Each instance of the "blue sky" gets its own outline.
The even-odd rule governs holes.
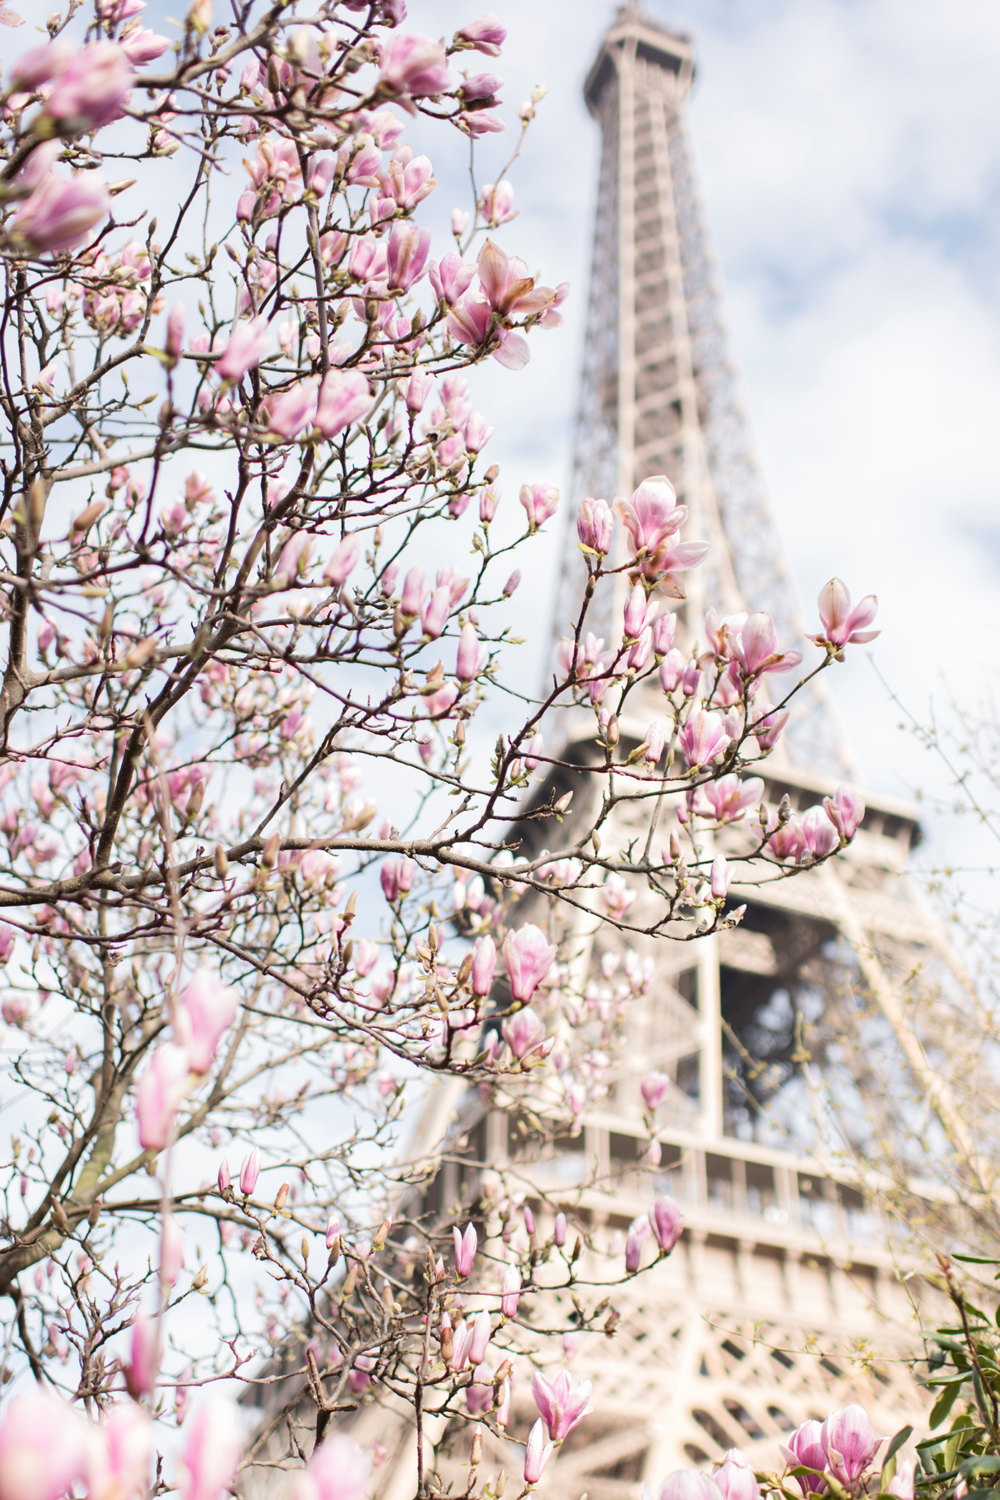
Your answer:
[[[995,678],[990,625],[1000,575],[1000,468],[996,440],[1000,395],[1000,122],[995,89],[1000,70],[1000,12],[992,0],[843,0],[646,1],[652,16],[694,33],[699,66],[689,123],[709,230],[721,270],[733,343],[771,503],[799,590],[809,608],[825,578],[839,573],[855,593],[879,592],[884,633],[871,652],[880,672],[919,719],[934,701],[939,720],[950,721],[949,695],[973,710],[986,680]],[[509,28],[508,47],[494,67],[506,80],[504,112],[510,118],[535,81],[549,89],[513,177],[522,211],[504,241],[551,280],[572,281],[564,331],[536,338],[531,366],[519,375],[490,371],[481,404],[502,425],[491,446],[512,487],[529,477],[565,484],[583,322],[598,135],[582,104],[580,85],[613,9],[601,0],[491,0]],[[870,784],[900,795],[920,786],[932,797],[947,792],[945,773],[896,728],[899,718],[864,651],[838,673],[838,696]],[[411,0],[407,28],[441,34],[479,11],[451,0]],[[931,853],[973,862],[984,856],[944,823],[935,823]],[[463,190],[443,158],[438,164],[442,210]],[[481,176],[490,180],[505,144],[503,137],[486,141]],[[555,537],[533,583],[539,595],[558,561]]]

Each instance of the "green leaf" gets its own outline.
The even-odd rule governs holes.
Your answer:
[[[893,1458],[898,1451],[909,1439],[913,1435],[913,1425],[907,1425],[900,1429],[893,1437],[887,1449],[883,1465],[883,1470]]]
[[[997,1472],[1000,1468],[1000,1455],[992,1454],[971,1456],[960,1465],[960,1472],[966,1477],[979,1473]]]
[[[1000,1259],[995,1256],[984,1256],[971,1254],[955,1253],[951,1255],[951,1259],[964,1263],[993,1265],[1000,1268]]]
[[[928,1425],[932,1430],[943,1422],[949,1414],[964,1384],[964,1380],[958,1380],[944,1386],[931,1411],[928,1421]]]

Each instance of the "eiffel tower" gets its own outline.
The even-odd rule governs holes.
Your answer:
[[[629,941],[654,966],[655,983],[629,1010],[620,1068],[608,1097],[541,1163],[525,1159],[514,1112],[463,1098],[461,1084],[441,1085],[420,1126],[422,1150],[435,1138],[448,1142],[425,1211],[457,1214],[511,1169],[519,1176],[544,1241],[561,1205],[594,1242],[613,1243],[659,1192],[672,1194],[685,1214],[685,1235],[671,1256],[617,1291],[614,1339],[585,1335],[574,1356],[573,1377],[593,1380],[592,1412],[560,1447],[537,1488],[542,1496],[635,1500],[640,1486],[739,1446],[756,1466],[781,1466],[779,1445],[797,1424],[860,1400],[878,1433],[893,1433],[923,1407],[906,1359],[918,1343],[910,1298],[884,1221],[859,1183],[858,1156],[871,1161],[880,1126],[866,1111],[882,1083],[874,1053],[926,1103],[926,1144],[976,1157],[968,1129],[927,1060],[935,991],[951,959],[903,871],[920,833],[912,808],[868,794],[865,822],[847,851],[813,871],[736,894],[748,909],[739,927],[689,943]],[[708,602],[725,612],[766,608],[788,645],[802,631],[740,407],[687,144],[685,108],[695,70],[691,40],[649,19],[632,2],[617,11],[585,84],[585,97],[603,140],[572,499],[629,493],[646,475],[666,473],[690,511],[689,534],[712,541],[711,572],[689,589],[684,617],[693,634]],[[828,699],[818,692],[807,706],[806,732],[763,763],[767,801],[801,811],[833,790],[852,762]],[[390,1449],[377,1487],[382,1500],[411,1500],[418,1440],[442,1487],[460,1493],[469,1469],[448,1454],[446,1423],[426,1420],[421,1438],[374,1407],[358,1417],[357,1437]],[[656,1115],[653,1170],[639,1084],[651,1070],[670,1081]],[[624,956],[590,931],[579,940],[584,972]],[[580,597],[575,541],[567,540],[558,600]],[[553,1289],[542,1322],[558,1329],[574,1320],[569,1295]],[[488,1437],[486,1458],[518,1476],[521,1450]],[[523,1384],[509,1431],[522,1442],[535,1415]],[[573,722],[566,719],[567,757],[572,759]]]

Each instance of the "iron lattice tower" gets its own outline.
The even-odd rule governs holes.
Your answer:
[[[932,1133],[956,1151],[975,1152],[959,1113],[938,1089],[923,1046],[933,1032],[934,999],[954,965],[903,870],[920,833],[912,808],[869,793],[864,826],[843,856],[813,872],[738,895],[748,909],[739,928],[692,944],[649,943],[656,979],[647,998],[630,1009],[622,1070],[604,1108],[587,1112],[582,1131],[534,1173],[541,1236],[559,1202],[608,1234],[623,1229],[649,1203],[650,1179],[638,1162],[647,1141],[638,1083],[648,1069],[669,1074],[674,1090],[661,1114],[659,1187],[681,1202],[688,1227],[678,1252],[617,1297],[622,1317],[612,1342],[580,1347],[576,1372],[594,1379],[594,1412],[566,1441],[538,1490],[568,1500],[588,1491],[607,1500],[635,1500],[638,1484],[740,1445],[757,1463],[780,1464],[778,1445],[794,1425],[860,1399],[880,1432],[894,1432],[920,1405],[909,1367],[890,1356],[915,1345],[915,1324],[885,1223],[858,1184],[857,1159],[871,1143],[870,1126],[833,1141],[825,1110],[879,1086],[878,1069],[865,1073],[864,1048],[876,1045],[931,1103]],[[584,97],[603,134],[590,292],[575,446],[569,527],[582,497],[627,494],[648,474],[667,473],[690,515],[685,534],[712,542],[708,564],[688,587],[687,628],[693,634],[708,602],[719,610],[766,609],[789,644],[802,634],[799,609],[766,501],[740,401],[687,143],[685,109],[695,70],[691,40],[648,19],[633,2],[618,11],[586,80]],[[770,806],[786,797],[797,812],[816,802],[853,769],[849,750],[825,691],[807,704],[805,732],[762,766]],[[475,1156],[496,1167],[519,1158],[511,1116],[493,1110],[474,1128]],[[573,534],[563,548],[556,621],[573,619],[582,572]],[[593,976],[614,943],[581,923],[578,946]],[[616,598],[617,620],[587,622],[606,637],[620,627],[622,599]],[[804,1067],[803,1027],[814,1027],[813,1062]],[[849,1355],[867,1347],[890,1357],[863,1365]],[[453,1167],[452,1201],[470,1188]],[[614,829],[623,846],[640,827]],[[571,1315],[568,1298],[546,1323]]]
[[[935,999],[954,964],[903,871],[920,830],[909,806],[870,795],[865,823],[844,855],[809,873],[736,894],[748,907],[740,927],[689,944],[629,938],[632,957],[651,962],[656,980],[629,1010],[620,1068],[607,1098],[541,1163],[530,1160],[517,1133],[517,1108],[485,1108],[456,1084],[442,1085],[421,1122],[418,1149],[447,1143],[426,1212],[462,1215],[511,1169],[525,1186],[543,1239],[560,1204],[596,1244],[621,1234],[659,1192],[672,1193],[685,1211],[686,1233],[671,1258],[615,1292],[620,1318],[613,1341],[590,1336],[575,1355],[575,1375],[594,1380],[593,1412],[565,1441],[537,1487],[544,1497],[636,1500],[639,1485],[738,1445],[758,1464],[780,1464],[778,1445],[796,1424],[857,1400],[866,1404],[878,1433],[892,1433],[920,1401],[906,1363],[891,1356],[914,1347],[914,1323],[884,1222],[871,1207],[857,1171],[878,1133],[859,1103],[880,1086],[879,1062],[927,1104],[924,1144],[976,1156],[967,1128],[930,1066],[925,1049],[935,1027]],[[724,612],[766,608],[791,645],[799,616],[740,409],[686,141],[684,110],[694,72],[691,40],[645,18],[632,3],[618,12],[585,84],[587,104],[602,128],[600,180],[572,496],[626,494],[648,474],[667,473],[690,512],[687,534],[712,541],[713,571],[688,594],[687,627],[693,631],[708,601]],[[812,734],[763,764],[767,801],[801,811],[832,790],[850,760],[828,703],[817,695],[809,716]],[[391,1448],[378,1489],[382,1500],[411,1500],[417,1435],[376,1405],[358,1417],[358,1437]],[[583,985],[624,955],[584,912],[575,945]],[[672,1089],[656,1120],[661,1163],[653,1175],[642,1163],[650,1140],[638,1083],[652,1069],[668,1075]],[[448,1457],[446,1422],[426,1419],[424,1467],[460,1493],[468,1470]],[[579,597],[575,538],[565,546],[559,598]],[[573,1312],[566,1294],[553,1289],[542,1323],[565,1327]],[[487,1437],[487,1456],[517,1475],[521,1453]],[[523,1441],[534,1414],[523,1381],[511,1433]],[[824,1115],[846,1103],[857,1128],[835,1138]],[[517,918],[546,924],[540,896],[524,900]],[[604,842],[645,833],[621,816]]]

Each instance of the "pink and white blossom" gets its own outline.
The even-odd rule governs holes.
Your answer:
[[[554,1443],[561,1442],[579,1423],[592,1408],[589,1403],[592,1387],[590,1380],[575,1382],[567,1370],[561,1370],[550,1378],[537,1370],[533,1376],[531,1388],[533,1397],[541,1419],[548,1431],[549,1436]]]
[[[548,972],[556,955],[556,945],[549,942],[544,933],[535,924],[525,924],[520,928],[507,934],[503,944],[502,952],[514,999],[525,1003],[530,1001],[538,985]]]

